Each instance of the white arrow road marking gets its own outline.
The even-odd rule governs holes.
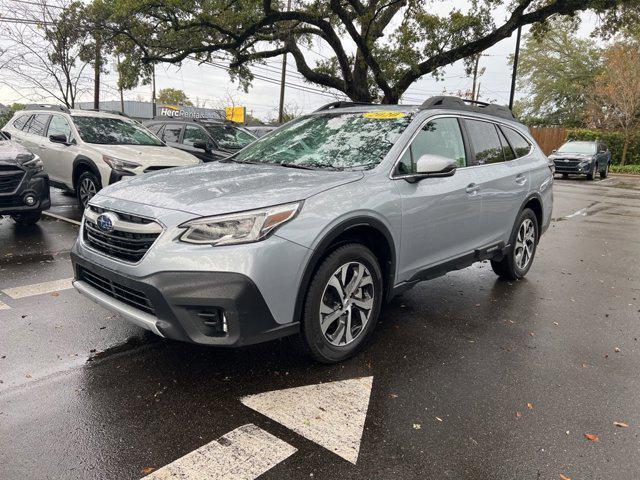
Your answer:
[[[565,218],[568,219],[578,216],[586,216],[587,214],[587,208],[585,208],[578,210],[571,214],[566,216]]]
[[[241,398],[242,403],[299,434],[335,453],[353,464],[357,462],[372,387],[373,377],[362,378],[298,387],[252,395]]]
[[[7,310],[11,308],[10,306],[5,303],[1,301],[0,302],[0,310]]]
[[[57,280],[37,284],[29,285],[7,289],[2,292],[14,299],[17,299],[64,290],[72,288],[72,278],[65,279]]]
[[[293,454],[298,450],[294,447],[252,424],[248,424],[238,428],[176,460],[143,478],[151,480],[252,480],[269,470]]]

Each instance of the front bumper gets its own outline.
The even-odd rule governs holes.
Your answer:
[[[50,199],[49,178],[47,174],[42,172],[34,173],[27,171],[15,191],[8,193],[0,194],[0,215],[9,215],[23,213],[36,212],[49,209],[51,204]],[[29,206],[24,203],[24,197],[29,194],[36,196],[36,204]]]
[[[239,346],[257,343],[293,334],[299,331],[298,322],[282,324],[276,322],[260,291],[251,279],[243,274],[230,272],[176,271],[159,272],[140,278],[133,278],[89,262],[72,252],[71,257],[75,274],[74,285],[79,292],[136,324],[166,338],[208,345]]]
[[[571,160],[566,162],[561,159],[557,160],[554,160],[555,169],[555,173],[580,174],[586,174],[592,171],[593,165],[593,160],[586,163]]]

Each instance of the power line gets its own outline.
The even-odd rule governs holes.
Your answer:
[[[7,0],[9,1],[28,5],[44,7],[45,8],[50,8],[64,10],[65,7],[60,6],[56,5],[52,5],[45,3],[41,3],[32,1],[24,0]]]
[[[52,25],[53,22],[42,21],[36,20],[25,19],[13,17],[8,17],[0,16],[0,20],[1,22],[17,24],[36,25]]]

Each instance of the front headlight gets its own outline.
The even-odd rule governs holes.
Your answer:
[[[103,160],[114,170],[119,171],[123,171],[135,169],[141,166],[140,164],[134,162],[122,160],[112,156],[107,155],[103,155]]]
[[[266,237],[268,233],[292,219],[300,210],[303,202],[296,202],[277,206],[233,214],[202,218],[184,223],[179,227],[188,229],[180,236],[180,241],[196,244],[225,245],[254,242],[259,241]]]
[[[20,154],[17,159],[21,166],[25,167],[36,172],[39,172],[43,170],[43,163],[39,156],[34,154]]]

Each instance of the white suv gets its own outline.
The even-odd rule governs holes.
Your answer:
[[[84,208],[93,195],[103,187],[118,181],[124,177],[172,167],[199,164],[200,160],[190,154],[166,145],[140,124],[121,114],[82,110],[70,110],[63,106],[41,105],[29,105],[24,110],[18,111],[2,130],[13,139],[41,158],[52,185],[70,191],[75,191],[80,205]]]

